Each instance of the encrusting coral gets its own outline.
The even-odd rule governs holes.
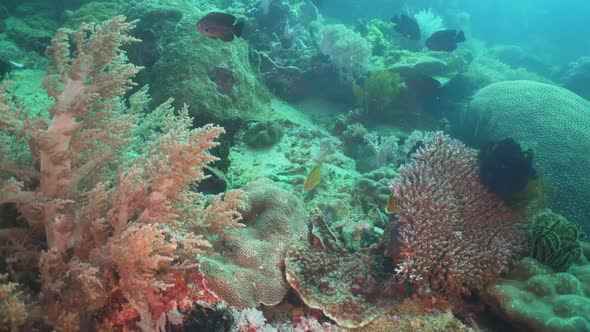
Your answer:
[[[206,202],[200,194],[189,190],[190,185],[204,178],[203,167],[217,159],[206,152],[218,144],[214,141],[224,129],[211,125],[192,130],[187,106],[175,113],[169,101],[144,116],[143,111],[149,100],[144,88],[129,99],[130,108],[123,108],[123,95],[134,85],[131,80],[140,68],[128,63],[121,46],[137,41],[128,34],[135,24],[119,16],[100,25],[82,24],[76,32],[60,29],[46,52],[52,63],[43,85],[54,102],[47,118],[29,118],[25,107],[18,107],[12,103],[4,85],[0,91],[0,140],[7,143],[1,146],[0,171],[11,176],[0,178],[0,205],[14,205],[23,217],[8,225],[2,223],[0,233],[21,234],[39,241],[46,237],[46,248],[38,256],[38,266],[29,266],[29,270],[40,269],[41,285],[31,319],[39,320],[59,331],[88,330],[90,325],[99,322],[110,328],[136,326],[146,330],[158,330],[169,319],[183,315],[180,311],[191,308],[193,301],[213,302],[217,300],[203,289],[199,275],[189,269],[196,266],[196,254],[206,251],[210,246],[203,235],[223,232],[224,228],[239,227],[240,214],[236,211],[242,204],[243,192],[233,191]],[[23,164],[11,150],[27,148],[30,162]],[[9,254],[19,257],[18,247],[7,237],[0,238],[15,246]]]
[[[566,271],[557,272],[533,258],[527,257],[520,261],[505,279],[500,280],[499,284],[490,286],[484,294],[484,299],[501,317],[510,322],[519,330],[548,332],[549,331],[564,331],[569,332],[590,331],[590,285],[588,281],[590,277],[590,243],[581,242],[582,254]]]
[[[393,274],[383,273],[383,267],[365,252],[349,252],[330,230],[321,215],[317,214],[312,217],[312,229],[309,236],[310,242],[301,241],[291,246],[287,251],[285,259],[286,273],[287,280],[307,305],[313,308],[321,309],[325,315],[333,319],[340,327],[353,328],[364,326],[396,304],[406,295],[403,286],[394,284]]]

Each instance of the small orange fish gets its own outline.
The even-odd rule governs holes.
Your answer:
[[[385,209],[386,213],[397,213],[401,212],[401,207],[398,205],[400,204],[399,199],[394,193],[392,193],[388,196],[387,203]]]
[[[307,177],[304,183],[303,189],[303,193],[306,193],[312,190],[320,183],[321,179],[321,164],[317,164],[311,171]]]

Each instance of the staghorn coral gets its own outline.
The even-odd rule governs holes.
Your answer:
[[[326,225],[321,215],[317,214],[312,217],[312,229],[310,233],[310,241],[301,241],[293,245],[287,250],[285,261],[287,280],[306,304],[311,307],[322,310],[324,314],[332,319],[340,326],[346,328],[354,328],[364,326],[399,302],[404,295],[404,291],[394,284],[392,275],[380,271],[381,267],[369,254],[361,252],[348,252]]]
[[[282,261],[287,246],[305,234],[306,226],[306,214],[302,202],[295,196],[279,187],[271,180],[261,178],[243,188],[247,195],[245,206],[242,210],[244,228],[227,231],[212,243],[214,247],[211,254],[205,255],[200,259],[199,268],[204,275],[204,282],[206,289],[237,309],[252,308],[259,304],[274,305],[280,302],[288,289],[282,270]]]
[[[397,232],[393,231],[388,240],[388,250],[393,254],[399,278],[416,285],[420,292],[441,291],[450,295],[470,294],[474,290],[480,290],[499,276],[522,248],[523,235],[511,213],[500,199],[487,191],[478,179],[477,155],[476,151],[440,132],[435,132],[425,138],[423,147],[416,152],[410,162],[400,168],[398,175],[389,186],[398,199],[401,211]]]
[[[195,256],[211,246],[202,236],[239,225],[242,192],[234,191],[207,201],[199,194],[188,190],[190,185],[204,179],[203,167],[217,159],[206,152],[218,144],[214,141],[224,130],[211,124],[194,130],[187,106],[175,113],[169,100],[148,115],[141,115],[149,100],[145,88],[129,99],[130,109],[123,109],[123,95],[134,85],[131,80],[140,68],[128,63],[121,46],[137,41],[128,34],[135,24],[120,16],[99,25],[83,23],[77,31],[59,30],[47,52],[52,64],[43,85],[54,101],[48,119],[29,117],[25,108],[10,104],[4,90],[0,90],[0,129],[8,137],[26,139],[32,161],[28,164],[17,164],[18,160],[1,160],[0,169],[13,177],[0,182],[0,204],[13,204],[27,223],[15,228],[19,232],[45,235],[47,249],[38,256],[42,289],[37,298],[37,315],[57,331],[89,330],[92,323],[100,320],[105,326],[138,327],[144,330],[159,330],[170,319],[180,315],[177,311],[189,309],[193,301],[218,301],[203,290],[197,276],[186,271],[196,266]],[[3,234],[15,229],[2,229]],[[9,153],[12,146],[3,146]]]

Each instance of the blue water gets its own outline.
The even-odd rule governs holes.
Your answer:
[[[407,1],[398,1],[378,0],[368,3],[363,1],[347,0],[337,1],[325,0],[323,11],[329,19],[340,20],[351,23],[358,18],[375,17],[387,19],[397,12],[404,11],[414,12],[426,8],[431,8],[445,19],[452,21],[460,14],[467,14],[468,18],[463,23],[462,28],[469,28],[473,38],[477,38],[489,44],[517,44],[533,54],[551,59],[557,64],[574,60],[579,57],[590,53],[590,40],[582,36],[590,36],[590,25],[588,19],[590,12],[590,3],[583,0],[521,0],[517,1],[505,0],[475,1],[429,1],[425,0]]]

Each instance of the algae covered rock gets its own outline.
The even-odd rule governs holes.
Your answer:
[[[500,140],[510,136],[523,146],[534,151],[538,168],[544,176],[547,184],[556,188],[557,192],[550,208],[556,212],[562,214],[571,221],[582,225],[586,232],[590,231],[590,207],[587,203],[590,199],[590,154],[588,150],[590,143],[590,102],[566,89],[557,86],[527,80],[505,81],[488,85],[477,92],[471,102],[469,112],[480,119],[486,119],[485,128],[481,128],[482,132],[486,132],[489,140]]]
[[[154,42],[159,53],[154,64],[150,69],[151,92],[154,102],[158,103],[172,97],[177,105],[188,104],[192,113],[200,121],[256,118],[267,106],[270,98],[267,90],[258,80],[250,66],[248,46],[247,42],[239,38],[231,42],[224,42],[218,39],[211,39],[201,34],[195,25],[207,13],[217,9],[200,10],[192,1],[180,1],[172,6],[169,2],[152,0],[145,3],[135,1],[128,5],[125,12],[128,17],[140,19],[139,34],[149,30],[157,37]],[[162,20],[171,24],[161,24]]]
[[[79,8],[73,11],[68,11],[66,12],[68,16],[64,26],[73,29],[77,28],[82,23],[99,23],[109,19],[121,13],[125,1],[121,0],[112,0],[110,1],[91,1],[84,4]]]
[[[50,3],[39,2],[31,3],[22,3],[17,6],[12,15],[4,19],[6,30],[6,35],[11,39],[18,42],[19,46],[28,51],[34,51],[43,54],[58,27],[58,25],[54,18],[57,13],[55,9]]]

